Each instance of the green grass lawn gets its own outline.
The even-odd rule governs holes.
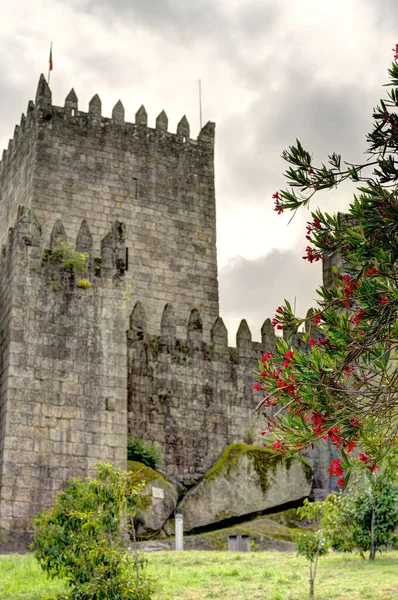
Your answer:
[[[158,579],[158,590],[154,600],[167,600],[172,599],[195,600],[213,598],[225,600],[305,600],[308,596],[308,567],[304,559],[299,559],[292,553],[264,552],[243,554],[223,552],[165,552],[148,554],[149,567]],[[398,600],[398,551],[382,554],[378,554],[374,564],[364,560],[357,555],[341,555],[333,554],[320,560],[319,573],[316,585],[316,600],[357,600],[361,599],[378,600]],[[32,555],[0,556],[0,600],[40,600],[47,595],[55,595],[67,590],[62,583],[47,580]]]

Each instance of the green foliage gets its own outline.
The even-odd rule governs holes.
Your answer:
[[[315,563],[318,557],[323,556],[328,554],[328,545],[325,537],[321,531],[317,531],[313,532],[298,532],[295,541],[295,548],[298,556],[302,556],[311,563]]]
[[[43,259],[52,261],[53,263],[58,264],[61,269],[67,269],[75,273],[86,273],[88,254],[76,251],[73,244],[64,240],[63,238],[56,238],[56,244],[48,253],[48,248],[45,257],[43,254]]]
[[[297,510],[298,515],[312,523],[316,522],[329,546],[337,551],[346,552],[358,551],[362,554],[369,551],[369,558],[374,558],[376,552],[387,548],[393,544],[395,530],[398,525],[398,491],[396,485],[396,474],[392,465],[388,465],[382,473],[375,473],[364,478],[356,480],[346,493],[331,494],[322,502],[311,503],[305,500],[304,505]]]
[[[369,473],[398,448],[398,198],[398,117],[396,110],[398,95],[398,64],[396,59],[389,72],[390,78],[388,95],[373,112],[374,125],[367,138],[370,159],[362,164],[344,163],[339,155],[331,153],[326,163],[315,164],[312,156],[298,141],[282,154],[289,165],[285,174],[289,187],[274,194],[277,213],[307,207],[316,193],[339,185],[347,180],[354,182],[357,189],[346,215],[330,214],[315,210],[306,230],[307,245],[305,259],[312,263],[337,253],[343,261],[342,270],[334,269],[334,281],[318,290],[318,302],[313,314],[303,318],[296,316],[289,302],[277,308],[273,326],[285,332],[285,338],[279,338],[275,354],[266,353],[260,361],[256,389],[264,392],[264,406],[279,406],[267,419],[269,442],[280,452],[287,456],[329,439],[341,454],[340,461],[332,470],[343,487],[347,485],[351,470],[362,463],[362,468]],[[367,454],[358,459],[351,453],[356,444]],[[293,337],[305,323],[306,331],[293,345]]]
[[[135,461],[140,462],[155,470],[159,468],[161,463],[161,458],[158,450],[154,444],[148,443],[136,437],[128,437],[127,459],[130,461]]]
[[[122,539],[122,529],[129,518],[128,529],[134,528],[134,518],[139,510],[145,503],[143,492],[144,484],[138,483],[133,474],[113,469],[111,465],[98,463],[96,467],[97,477],[84,480],[71,479],[68,488],[63,492],[59,492],[52,508],[37,515],[33,522],[36,529],[33,543],[34,553],[42,568],[52,578],[59,578],[67,580],[71,591],[66,600],[150,600],[153,592],[152,581],[145,575],[143,559],[128,552]]]

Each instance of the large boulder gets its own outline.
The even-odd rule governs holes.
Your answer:
[[[281,456],[265,448],[242,444],[230,445],[203,478],[184,498],[177,509],[183,513],[185,532],[231,518],[259,512],[302,499],[310,495],[312,482],[312,470],[306,462],[300,459],[288,459],[283,465]]]
[[[144,510],[140,512],[136,519],[136,532],[139,537],[146,537],[152,535],[160,530],[170,516],[175,510],[180,493],[179,488],[165,477],[164,475],[139,462],[133,461],[127,461],[128,470],[134,472],[138,480],[143,480],[146,484],[144,492],[150,497],[149,506]]]

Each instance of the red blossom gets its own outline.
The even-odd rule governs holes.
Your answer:
[[[272,446],[273,449],[276,450],[276,451],[280,449],[281,445],[281,443],[282,443],[280,439],[276,441]]]
[[[261,389],[260,385],[261,384],[257,383],[253,386],[253,390],[256,391],[260,391]]]
[[[374,265],[372,268],[367,270],[366,272],[366,276],[370,276],[377,275],[377,269]]]
[[[385,305],[389,303],[389,298],[385,296],[384,295],[381,299],[380,303],[381,305]]]
[[[292,359],[294,355],[294,351],[292,350],[288,351],[288,352],[284,354],[284,358],[288,360]]]
[[[281,321],[277,318],[273,318],[271,323],[273,327],[275,327],[279,330],[283,330],[283,326]]]
[[[397,43],[393,49],[392,47],[392,49],[394,53],[394,60],[397,61],[398,59],[398,45]]]
[[[344,477],[339,478],[337,481],[337,483],[341,488],[344,484]]]
[[[360,426],[359,419],[360,418],[356,417],[350,421],[350,424],[355,427],[359,427]]]
[[[361,320],[363,320],[365,313],[365,311],[362,307],[353,317],[352,321],[356,327],[360,325]]]
[[[318,315],[314,315],[313,319],[313,323],[316,325],[320,323],[322,319],[321,315],[317,314]]]
[[[330,476],[335,476],[339,477],[343,475],[345,473],[344,472],[341,466],[342,465],[342,461],[338,459],[334,459],[331,463],[329,468],[328,469]]]
[[[372,470],[374,472],[380,467],[376,464],[374,464]]]
[[[360,453],[359,458],[359,460],[365,464],[367,464],[369,461],[369,456],[363,453]]]
[[[315,340],[311,338],[310,337],[309,343],[311,347],[315,346],[316,344],[316,340]]]
[[[346,452],[349,453],[356,447],[356,442],[354,441],[350,441],[349,443],[348,441],[346,448]]]
[[[316,249],[309,246],[307,246],[306,249],[307,255],[302,258],[305,259],[309,261],[310,263],[315,262],[322,259],[322,253],[321,251]]]
[[[273,354],[270,352],[265,352],[267,353],[263,354],[261,361],[264,362],[265,362],[269,359],[273,357]]]
[[[278,215],[282,213],[283,213],[283,205],[281,201],[281,199],[279,195],[279,192],[275,192],[272,196],[272,197],[275,201],[275,205],[274,209],[277,213]]]

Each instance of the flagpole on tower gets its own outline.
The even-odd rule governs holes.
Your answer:
[[[201,83],[201,79],[199,79],[199,115],[200,127],[200,131],[202,128],[202,94]]]
[[[50,47],[49,63],[48,76],[48,85],[50,82],[50,74],[53,69],[52,51],[53,42],[51,42]]]

